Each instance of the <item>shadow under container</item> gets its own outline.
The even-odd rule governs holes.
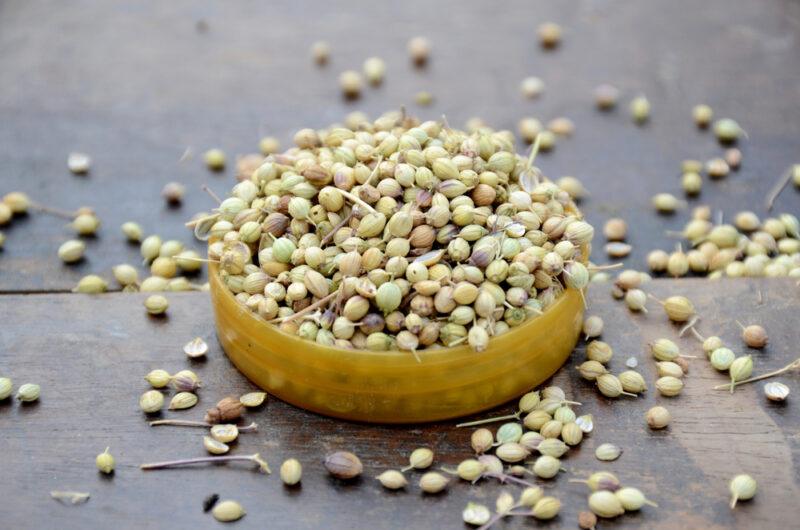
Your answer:
[[[264,390],[293,405],[325,415],[351,420],[379,423],[409,423],[434,421],[464,416],[500,405],[521,395],[543,382],[562,366],[575,346],[582,326],[583,306],[581,293],[569,288],[542,314],[499,336],[491,338],[487,350],[478,354],[467,345],[419,351],[420,363],[411,352],[354,350],[325,346],[286,333],[255,314],[238,302],[220,279],[216,264],[209,266],[210,289],[218,337],[228,357],[244,375]]]

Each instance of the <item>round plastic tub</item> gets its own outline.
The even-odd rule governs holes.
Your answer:
[[[281,331],[244,307],[222,283],[212,262],[209,269],[210,288],[218,337],[227,355],[242,373],[261,388],[296,406],[326,415],[352,420],[381,423],[400,423],[423,422],[459,417],[494,407],[517,397],[550,377],[565,361],[575,346],[582,325],[583,305],[579,291],[568,289],[545,312],[502,335],[491,338],[488,349],[478,354],[467,345],[419,351],[420,363],[410,352],[354,350],[323,346]]]

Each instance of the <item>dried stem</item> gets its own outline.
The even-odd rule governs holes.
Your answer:
[[[163,426],[167,425],[172,426],[195,427],[209,428],[214,426],[215,424],[200,421],[169,419],[165,419],[163,420],[157,420],[149,422],[149,426]],[[245,433],[256,432],[258,426],[256,422],[252,422],[251,424],[244,426],[238,427],[239,433]]]
[[[351,193],[341,189],[337,189],[337,191],[350,200],[355,203],[361,206],[371,213],[377,214],[377,211],[367,203],[358,197]]]
[[[521,414],[521,410],[517,412],[512,414],[494,417],[486,419],[462,423],[456,425],[457,428],[466,427],[471,427],[500,421],[512,419],[518,420]]]
[[[373,170],[366,181],[365,181],[363,185],[369,185],[372,180],[373,177],[378,173],[379,165],[382,163],[383,159],[383,155],[381,155],[378,159],[374,169]]]
[[[691,327],[690,330],[694,337],[702,343],[706,340],[694,327]]]
[[[747,379],[741,381],[733,382],[722,385],[715,386],[713,390],[722,390],[729,389],[733,390],[735,387],[743,384],[750,383],[776,376],[780,375],[793,369],[800,368],[800,358],[799,358],[780,369]]]
[[[213,192],[207,185],[203,184],[200,188],[204,191],[215,200],[218,202],[216,203],[222,203],[222,199]]]
[[[214,213],[185,223],[184,226],[189,227],[193,227],[205,221],[210,219],[214,219],[219,217],[219,213]]]
[[[624,266],[624,264],[620,262],[620,263],[611,264],[607,265],[590,265],[586,268],[590,271],[598,271],[614,269],[620,268]]]
[[[152,470],[186,466],[196,464],[241,461],[253,462],[258,464],[261,471],[265,473],[271,473],[267,462],[257,453],[250,455],[230,455],[222,456],[200,457],[188,459],[143,464],[139,467],[143,470]]]
[[[320,242],[320,248],[324,247],[327,242],[334,237],[336,232],[340,229],[352,219],[355,210],[351,209],[350,213],[344,218],[335,226],[331,230]]]
[[[339,293],[339,288],[337,290],[314,303],[310,305],[298,312],[292,315],[286,317],[274,319],[267,322],[274,323],[282,323],[286,322],[291,321],[312,311],[327,304],[331,299]]]
[[[35,202],[31,202],[30,207],[41,212],[50,214],[55,216],[64,218],[69,220],[73,220],[78,215],[77,212],[73,212],[43,205]]]
[[[766,199],[766,210],[769,212],[772,208],[776,199],[792,178],[793,166],[790,166],[784,173],[769,192]]]
[[[511,482],[527,487],[536,487],[536,484],[527,481],[504,473],[494,473],[491,472],[482,474],[485,477],[492,478],[496,478],[502,483],[507,482],[505,481]]]
[[[694,328],[694,326],[700,318],[696,315],[692,317],[692,319],[680,330],[679,334],[679,337],[683,337],[683,336],[687,331],[695,329]]]

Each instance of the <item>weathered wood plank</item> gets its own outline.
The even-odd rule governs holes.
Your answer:
[[[426,444],[437,452],[436,466],[452,465],[469,456],[469,430],[454,428],[454,423],[391,427],[364,425],[323,418],[274,400],[245,416],[261,425],[258,434],[242,434],[232,453],[263,452],[275,472],[284,458],[297,457],[305,467],[302,489],[284,489],[275,473],[267,477],[241,466],[145,472],[137,468],[143,462],[203,455],[201,430],[148,426],[137,406],[138,395],[147,388],[142,375],[158,366],[173,372],[190,366],[204,381],[200,404],[191,411],[163,413],[164,417],[197,418],[219,398],[253,389],[222,354],[215,338],[208,298],[203,292],[170,295],[171,305],[167,319],[148,318],[141,306],[141,295],[7,295],[0,297],[0,374],[11,376],[17,384],[36,381],[42,385],[41,402],[26,407],[7,401],[0,404],[0,461],[0,510],[7,528],[45,528],[57,524],[64,530],[113,525],[117,528],[192,528],[209,526],[210,517],[201,510],[202,499],[212,493],[241,501],[249,513],[238,527],[303,528],[459,528],[461,510],[469,499],[492,505],[502,486],[483,482],[474,486],[459,482],[441,497],[422,497],[414,479],[407,492],[385,493],[372,477],[389,467],[401,467],[412,449]],[[603,337],[616,350],[611,369],[620,373],[628,356],[636,356],[651,389],[640,399],[606,400],[575,374],[574,366],[584,359],[578,351],[553,380],[583,405],[579,412],[595,414],[596,430],[562,460],[566,471],[556,481],[538,481],[564,503],[562,514],[549,527],[575,527],[577,512],[585,508],[586,488],[567,480],[600,469],[611,470],[661,505],[602,524],[603,528],[788,528],[800,517],[797,503],[800,455],[797,374],[781,377],[795,392],[782,406],[765,401],[759,385],[750,385],[732,394],[709,390],[725,380],[707,364],[695,339],[677,339],[677,331],[653,303],[649,315],[632,315],[608,295],[608,286],[595,285],[589,297],[589,312],[603,317],[607,330]],[[762,351],[753,351],[757,373],[780,367],[798,356],[796,320],[798,289],[791,281],[655,281],[647,289],[659,297],[679,293],[692,297],[701,316],[700,331],[718,334],[738,352],[743,352],[735,319],[763,324],[770,334],[770,345]],[[654,361],[645,353],[647,342],[662,336],[675,339],[686,353],[702,355],[692,362],[684,394],[672,399],[656,396]],[[352,449],[365,463],[365,477],[347,486],[327,477],[320,462],[325,451]],[[751,472],[759,481],[759,496],[731,511],[727,506],[727,480],[738,472]],[[669,407],[675,420],[665,432],[649,432],[642,416],[656,402]],[[206,362],[187,362],[180,347],[193,336],[204,336],[212,348]],[[48,498],[53,489],[88,491],[93,496],[86,505],[66,507]],[[94,468],[94,457],[108,445],[119,463],[114,477],[102,477]],[[594,448],[605,441],[622,446],[625,454],[613,464],[595,461]],[[519,520],[505,522],[500,528],[529,528],[532,523]],[[513,403],[496,412],[512,412]]]
[[[223,147],[231,156],[254,150],[260,134],[275,134],[285,142],[302,126],[322,127],[359,108],[375,115],[403,104],[426,119],[445,115],[456,126],[475,115],[498,127],[514,129],[520,117],[531,115],[546,120],[563,114],[577,122],[577,134],[538,160],[546,174],[556,178],[571,173],[584,181],[592,194],[582,206],[598,228],[609,216],[622,215],[632,225],[630,265],[642,267],[647,250],[674,244],[663,232],[682,228],[683,215],[664,218],[653,215],[648,199],[658,191],[680,192],[678,165],[683,158],[708,159],[722,152],[709,133],[697,132],[690,120],[691,105],[707,101],[719,115],[736,118],[748,132],[742,169],[721,182],[707,182],[700,200],[722,210],[728,219],[741,208],[761,212],[763,196],[780,173],[797,159],[800,143],[798,3],[788,0],[703,1],[526,2],[478,3],[409,1],[397,3],[341,2],[220,4],[212,1],[75,1],[66,10],[60,1],[6,2],[0,7],[0,72],[0,193],[19,188],[43,203],[64,208],[95,207],[104,223],[98,238],[90,243],[85,264],[66,268],[55,258],[58,245],[71,236],[61,220],[35,215],[4,230],[9,238],[0,257],[0,291],[67,290],[89,271],[107,275],[118,262],[138,263],[137,249],[124,245],[118,225],[130,219],[140,221],[147,232],[189,241],[181,221],[214,205],[198,187],[205,182],[221,194],[232,186],[231,174],[209,175],[198,156],[182,164],[177,161],[188,145],[196,155],[213,146]],[[380,89],[366,89],[362,99],[351,104],[340,99],[336,77],[343,69],[358,68],[368,55],[381,55],[388,63],[387,80]],[[411,69],[405,52],[406,41],[415,34],[430,36],[435,47],[430,67],[423,71]],[[625,93],[617,112],[602,114],[593,109],[591,90],[602,81],[615,84]],[[556,20],[565,27],[564,45],[549,54],[539,50],[533,31],[544,20]],[[651,123],[641,128],[632,125],[626,111],[629,97],[645,92],[654,106]],[[167,210],[158,196],[164,182],[178,180],[190,187],[184,208]],[[96,161],[88,177],[74,177],[66,170],[66,154],[74,150],[89,152]],[[527,75],[539,75],[547,84],[547,93],[536,102],[522,100],[517,84]],[[327,69],[313,67],[307,53],[315,38],[332,42],[333,58]],[[798,210],[798,192],[788,189],[777,203],[776,210]],[[435,93],[435,105],[422,109],[412,103],[415,92],[422,89]],[[206,21],[209,31],[197,32],[198,20]]]

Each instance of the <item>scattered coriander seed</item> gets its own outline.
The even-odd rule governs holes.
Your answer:
[[[121,224],[121,231],[128,241],[135,242],[140,242],[142,238],[143,232],[141,226],[137,223],[130,221]]]
[[[200,336],[186,343],[183,348],[184,353],[190,358],[194,359],[204,357],[208,351],[208,345]]]
[[[725,347],[721,347],[712,351],[709,357],[710,362],[713,368],[720,371],[728,370],[735,359],[735,355],[733,351]]]
[[[605,461],[612,461],[617,459],[622,454],[622,450],[617,446],[613,444],[607,443],[603,443],[597,447],[595,451],[595,455],[598,460]]]
[[[681,378],[685,375],[680,365],[674,362],[670,361],[661,361],[656,363],[657,372],[660,377],[666,376],[670,376],[674,377]]]
[[[330,47],[328,43],[324,41],[318,41],[312,44],[311,51],[311,55],[315,63],[321,66],[326,64],[329,60],[330,56]]]
[[[210,434],[213,439],[223,443],[229,443],[234,441],[238,438],[239,432],[238,426],[234,424],[216,424],[211,426],[210,430]]]
[[[0,202],[0,225],[5,225],[11,220],[13,216],[13,212],[9,206],[4,203]]]
[[[99,219],[92,213],[80,213],[75,217],[70,225],[77,234],[83,236],[94,236],[100,225]]]
[[[548,455],[541,455],[535,461],[532,468],[533,472],[540,478],[549,479],[555,477],[561,469],[561,463],[559,459]]]
[[[12,214],[23,214],[27,212],[31,205],[31,200],[25,193],[16,191],[18,192],[8,192],[2,199],[2,203],[5,205],[11,210]]]
[[[602,375],[609,372],[603,364],[595,360],[588,360],[579,365],[578,369],[582,377],[587,380],[593,381]]]
[[[741,151],[737,148],[734,147],[726,149],[724,155],[724,159],[730,168],[735,170],[739,168],[741,164],[743,156]]]
[[[97,455],[96,460],[96,466],[99,471],[105,474],[109,474],[113,472],[115,467],[115,460],[113,456],[109,453],[109,447],[107,447],[103,453]]]
[[[456,474],[463,480],[471,482],[477,481],[482,475],[484,473],[485,467],[483,463],[476,459],[466,459],[459,463],[456,469]]]
[[[426,469],[432,465],[434,457],[434,453],[431,449],[422,447],[414,450],[409,457],[409,464],[403,471],[414,469]]]
[[[529,451],[519,443],[510,442],[506,443],[502,443],[495,451],[496,456],[505,462],[514,463],[522,461],[529,455]]]
[[[749,378],[752,374],[753,368],[753,361],[751,355],[746,355],[748,356],[737,357],[731,364],[729,368],[729,372],[732,384]],[[731,392],[734,391],[735,386],[731,386]]]
[[[702,128],[706,128],[710,124],[713,117],[713,111],[711,107],[704,104],[700,104],[693,107],[692,112],[692,117],[697,127]]]
[[[778,382],[769,382],[764,385],[764,392],[766,397],[770,400],[780,402],[785,400],[788,396],[790,392],[789,387],[782,383]],[[3,399],[1,389],[2,385],[0,383],[0,399]]]
[[[698,195],[702,189],[702,178],[699,173],[691,172],[687,172],[682,175],[681,180],[681,184],[682,188],[687,195],[692,196]]]
[[[562,190],[567,192],[575,201],[580,201],[587,193],[585,188],[580,180],[571,176],[565,176],[560,178],[556,182],[557,186]]]
[[[171,376],[171,382],[173,387],[180,392],[195,392],[201,385],[199,378],[192,370],[184,369]]]
[[[622,218],[612,218],[605,223],[603,231],[606,238],[610,241],[624,241],[627,234],[627,224]]]
[[[635,371],[631,370],[627,370],[619,374],[618,378],[623,388],[626,392],[637,393],[643,392],[647,390],[647,385],[642,375]]]
[[[593,340],[587,345],[586,350],[587,358],[592,361],[596,361],[603,364],[607,364],[613,358],[613,350],[610,345],[609,345],[603,341]]]
[[[720,143],[731,143],[736,141],[743,133],[743,131],[737,122],[729,118],[725,118],[716,121],[713,127],[714,133]]]
[[[0,232],[0,250],[2,250],[3,249],[6,238],[5,234],[2,232]],[[4,224],[2,223],[0,222],[0,224]]]
[[[302,475],[302,467],[299,461],[293,458],[289,458],[283,462],[280,468],[280,477],[283,483],[287,486],[295,486],[301,481]]]
[[[581,511],[578,515],[578,525],[580,529],[585,530],[595,530],[597,522],[597,517],[594,513],[587,511]]]
[[[539,133],[538,137],[539,145],[539,151],[546,152],[551,150],[555,147],[556,141],[556,136],[550,130],[544,130]]]
[[[497,430],[495,437],[498,443],[501,444],[512,442],[517,443],[523,434],[522,427],[519,423],[507,423],[500,426]]]
[[[494,440],[492,432],[486,428],[479,428],[472,433],[471,438],[471,445],[476,454],[482,454],[489,450],[493,446]]]
[[[642,96],[637,96],[630,102],[630,112],[634,122],[641,125],[648,121],[650,114],[650,104],[646,97]]]
[[[669,376],[665,376],[659,378],[656,382],[656,388],[664,397],[673,397],[678,395],[684,387],[683,382],[677,378]]]
[[[569,446],[563,441],[556,438],[546,438],[540,440],[535,449],[541,454],[550,456],[555,458],[559,458],[569,451]]]
[[[378,57],[371,57],[366,59],[363,65],[363,73],[369,84],[376,86],[380,85],[384,78],[386,70],[386,66],[384,61]]]
[[[666,270],[668,264],[669,258],[669,254],[662,250],[654,250],[649,253],[647,257],[647,262],[649,267],[651,271],[656,272],[662,272]]]
[[[177,182],[169,182],[162,188],[161,195],[168,204],[174,204],[172,205],[180,204],[185,193],[185,186]]]
[[[720,179],[725,177],[729,174],[730,170],[729,166],[725,160],[721,158],[713,158],[707,162],[705,168],[707,173],[710,178],[715,179]]]
[[[674,277],[681,277],[687,274],[689,269],[689,263],[687,255],[679,248],[678,250],[670,254],[667,264],[667,273]]]
[[[173,396],[168,407],[169,410],[182,410],[190,408],[194,406],[198,401],[197,395],[190,392],[179,392]]]
[[[69,154],[67,162],[68,168],[73,174],[80,175],[88,173],[91,165],[91,158],[85,154],[77,152],[74,152]]]
[[[531,512],[536,519],[543,520],[549,520],[555,518],[559,513],[561,505],[560,501],[554,497],[546,496],[537,501]]]
[[[520,90],[523,96],[528,99],[534,99],[539,97],[545,91],[545,85],[543,80],[537,77],[531,76],[523,79],[520,85]]]
[[[652,342],[650,345],[651,352],[654,358],[659,361],[673,361],[680,356],[680,351],[678,346],[671,340],[664,338],[659,338]]]
[[[227,397],[219,401],[216,406],[208,410],[205,416],[205,422],[215,424],[235,421],[241,417],[244,407],[237,398]]]
[[[608,84],[601,84],[594,89],[594,98],[596,107],[601,110],[608,110],[613,109],[616,105],[620,94],[617,88]]]
[[[156,235],[152,235],[145,238],[140,245],[140,253],[146,262],[150,262],[159,256],[160,251],[162,244],[162,240],[160,236]]]
[[[624,513],[624,509],[620,500],[611,491],[603,490],[599,490],[590,494],[588,501],[590,510],[598,516],[605,518],[614,518]]]
[[[429,494],[435,494],[444,490],[447,486],[449,482],[448,478],[437,472],[427,472],[420,477],[419,486],[422,491]]]
[[[542,126],[540,121],[535,118],[522,118],[518,123],[518,131],[522,139],[527,143],[533,143],[537,137],[542,131]]]
[[[259,151],[265,156],[272,154],[278,153],[280,150],[280,141],[276,138],[271,136],[267,136],[262,138],[259,142]]]
[[[544,497],[544,491],[541,487],[537,486],[529,486],[524,489],[520,495],[519,500],[519,505],[531,508],[535,506],[536,503]]]
[[[606,397],[615,398],[621,395],[625,395],[633,397],[637,396],[628,392],[623,389],[621,383],[617,377],[609,373],[600,375],[596,379],[597,389]]]
[[[420,91],[415,94],[414,100],[416,104],[420,106],[429,106],[434,102],[434,97],[432,93],[428,91]]]
[[[149,295],[144,301],[144,305],[148,314],[156,316],[164,314],[167,311],[169,303],[165,296],[159,295]]]
[[[86,246],[83,241],[75,240],[70,240],[63,243],[58,250],[58,257],[65,263],[69,264],[78,262],[83,258]]]
[[[231,500],[224,500],[218,502],[211,510],[212,515],[217,521],[224,522],[232,522],[241,519],[246,513],[242,506],[238,502]]]
[[[603,331],[603,320],[599,316],[593,315],[586,318],[583,324],[582,329],[584,336],[588,339],[600,336]]]
[[[695,310],[693,304],[687,297],[677,295],[675,296],[671,296],[665,299],[662,304],[665,311],[668,317],[671,321],[680,323],[688,321],[691,317],[695,315]]]
[[[324,465],[330,474],[339,479],[348,480],[358,477],[363,472],[363,466],[359,458],[351,452],[341,451],[337,451],[326,456],[324,460]]]
[[[671,418],[670,412],[664,406],[656,406],[649,409],[646,414],[646,420],[649,427],[655,430],[664,428],[669,425]]]
[[[215,148],[207,150],[204,154],[204,159],[207,167],[212,171],[218,172],[224,170],[226,163],[226,154],[220,149]]]
[[[72,292],[90,294],[98,294],[107,291],[108,285],[104,279],[96,275],[87,275],[80,279],[75,289],[74,287]]]
[[[764,348],[768,342],[768,336],[765,329],[759,325],[750,325],[746,326],[742,326],[742,339],[748,347],[759,349]]]
[[[36,384],[27,383],[20,386],[17,391],[16,397],[19,401],[24,402],[33,402],[38,400],[40,396],[40,386]]]
[[[139,400],[139,405],[143,412],[150,414],[160,411],[163,406],[164,400],[163,394],[157,390],[151,390],[142,394]]]
[[[553,119],[547,123],[547,129],[558,136],[568,137],[573,134],[575,127],[574,122],[568,118],[564,117],[559,117]]]
[[[625,302],[630,311],[648,313],[646,306],[647,296],[641,289],[630,289],[625,294]]]
[[[413,63],[417,66],[423,66],[428,62],[431,50],[431,45],[429,40],[424,37],[418,36],[413,38],[408,42],[407,49]]]
[[[120,264],[112,268],[112,273],[119,284],[124,287],[127,286],[135,286],[138,282],[138,272],[134,267],[128,264]]]
[[[544,22],[537,28],[537,32],[541,46],[546,49],[551,49],[556,47],[561,42],[562,30],[560,26],[553,22]]]
[[[636,511],[642,508],[646,504],[653,506],[657,506],[656,504],[646,498],[642,492],[636,488],[630,487],[623,487],[616,491],[614,494],[620,502],[625,511]]]
[[[652,203],[655,209],[660,213],[673,213],[679,207],[681,203],[674,195],[667,193],[659,193],[652,197]]]
[[[206,450],[210,453],[216,455],[225,454],[229,452],[230,448],[227,444],[214,439],[214,438],[207,436],[203,436],[203,445]]]
[[[754,478],[747,474],[738,474],[729,482],[729,489],[731,493],[731,497],[730,508],[733,509],[739,500],[749,500],[753,498],[757,491],[757,484]]]
[[[404,475],[400,471],[394,470],[386,470],[375,478],[382,484],[383,487],[392,490],[396,490],[404,488],[407,486],[408,482]]]
[[[155,369],[148,373],[144,378],[153,388],[157,389],[166,387],[169,383],[171,379],[171,375],[167,371],[160,369]]]
[[[0,401],[7,399],[12,394],[13,390],[13,384],[11,379],[6,377],[0,377]]]
[[[604,249],[608,256],[614,258],[623,258],[629,255],[633,248],[630,244],[625,243],[621,242],[610,242],[606,244]]]
[[[582,442],[584,433],[581,427],[576,423],[577,417],[576,420],[564,424],[562,428],[561,435],[563,443],[569,446],[574,446],[578,445]],[[547,439],[551,441],[556,439]]]
[[[240,396],[239,400],[241,404],[248,408],[253,408],[261,406],[265,401],[268,395],[264,392],[251,392]]]
[[[465,523],[476,526],[481,526],[488,523],[492,516],[491,511],[486,506],[472,502],[468,502],[462,513],[462,518]]]

